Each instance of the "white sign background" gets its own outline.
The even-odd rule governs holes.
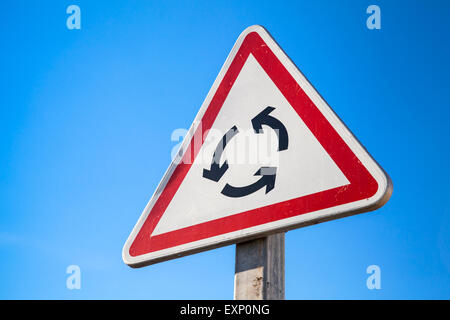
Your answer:
[[[220,193],[226,182],[236,186],[245,186],[261,178],[253,174],[264,164],[258,163],[230,163],[230,167],[218,183],[202,177],[202,171],[209,166],[203,159],[211,159],[220,137],[205,142],[190,169],[152,232],[144,237],[159,236],[177,230],[239,213],[349,184],[348,179],[330,157],[255,58],[250,54],[213,123],[212,129],[219,130],[224,133],[233,126],[237,126],[240,132],[252,130],[251,119],[268,106],[276,108],[270,115],[278,119],[286,126],[289,136],[289,148],[278,153],[275,188],[266,194],[264,188],[248,196],[240,198],[227,197]],[[392,192],[392,183],[387,175],[365,150],[301,73],[270,36],[262,26],[253,26],[246,29],[239,37],[210,91],[181,147],[185,150],[204,115],[216,91],[227,72],[246,36],[254,32],[258,34],[327,120],[378,184],[378,190],[369,198],[303,214],[170,247],[137,255],[130,254],[130,249],[158,199],[166,186],[178,164],[173,161],[124,246],[122,254],[124,262],[133,267],[137,267],[269,234],[378,208],[387,202]],[[238,157],[232,152],[237,152],[243,148],[227,148],[222,156],[221,164],[227,158]],[[269,137],[271,128],[263,126],[264,133]],[[239,133],[234,138],[237,146],[239,142]],[[271,140],[277,143],[276,138]]]

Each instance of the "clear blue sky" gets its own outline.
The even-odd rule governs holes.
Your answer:
[[[292,231],[286,235],[286,299],[385,299],[450,298],[450,218],[449,191],[450,43],[449,1],[300,1],[22,1],[0,2],[0,298],[61,298],[231,299],[233,294],[234,259],[235,247],[230,246],[138,269],[130,269],[121,260],[122,246],[170,162],[170,152],[176,143],[169,139],[173,129],[189,127],[235,41],[242,30],[255,23],[265,26],[281,46],[391,177],[394,184],[393,196],[386,206],[377,211]],[[381,30],[367,30],[365,10],[372,3],[381,7]],[[81,290],[67,290],[66,285],[66,267],[73,264],[81,267]],[[66,7],[75,3],[81,7],[81,30],[67,30]],[[366,268],[373,263],[381,267],[381,290],[368,290]]]

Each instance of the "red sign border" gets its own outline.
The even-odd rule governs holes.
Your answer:
[[[252,54],[339,168],[350,183],[346,185],[248,211],[191,226],[162,234],[150,236],[158,223],[192,165],[193,161],[187,161],[195,158],[200,148],[194,145],[192,138],[181,162],[177,165],[165,187],[148,214],[132,242],[128,252],[131,257],[135,257],[216,236],[324,209],[358,201],[372,197],[378,191],[379,185],[362,163],[305,92],[257,32],[253,31],[246,35],[208,106],[195,133],[192,137],[201,137],[203,145],[206,138],[199,131],[207,132],[212,126],[225,100],[249,55]]]

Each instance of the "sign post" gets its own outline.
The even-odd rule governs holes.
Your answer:
[[[262,238],[246,242],[240,243],[236,245],[236,258],[234,290],[234,300],[284,300],[285,296],[285,232],[275,234]]]
[[[238,38],[200,109],[180,148],[123,247],[122,255],[124,262],[132,267],[139,267],[231,244],[237,243],[236,250],[235,299],[284,299],[284,232],[297,228],[377,209],[388,201],[392,192],[392,181],[264,28],[256,25],[244,30]]]

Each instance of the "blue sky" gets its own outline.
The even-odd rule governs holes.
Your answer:
[[[235,41],[242,30],[255,23],[265,26],[285,51],[390,176],[394,184],[393,196],[386,206],[376,211],[288,232],[286,236],[286,299],[450,299],[450,207],[448,203],[450,88],[449,1],[109,1],[3,1],[0,5],[0,71],[0,299],[134,299],[229,299],[233,298],[234,245],[138,269],[131,269],[122,262],[121,251],[123,244],[170,162],[170,153],[175,144],[170,138],[173,129],[189,127]],[[381,9],[381,30],[367,30],[365,8],[376,3]],[[81,290],[67,290],[66,285],[66,267],[74,264],[81,267]],[[368,290],[366,268],[373,263],[381,267],[381,290]],[[66,9],[71,3],[81,7],[81,30],[68,30]]]

